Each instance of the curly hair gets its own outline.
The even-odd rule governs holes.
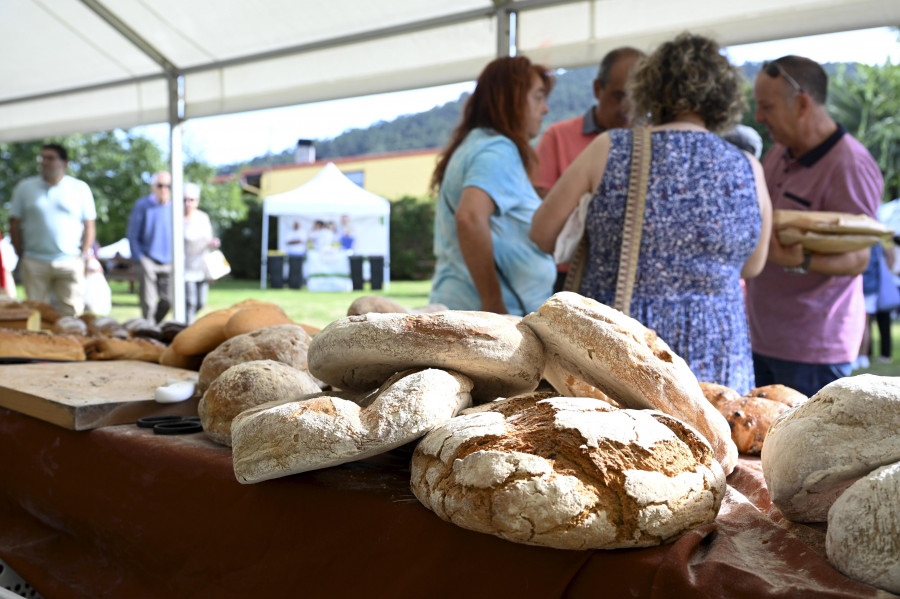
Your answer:
[[[637,63],[628,84],[628,91],[632,104],[632,117],[635,122],[648,121],[654,126],[674,121],[679,114],[695,113],[701,116],[707,129],[715,133],[727,131],[740,121],[746,106],[742,90],[743,77],[739,69],[731,65],[726,57],[720,54],[718,44],[710,38],[683,32],[673,40],[661,44],[652,54]]]
[[[514,57],[503,57],[495,59],[484,68],[477,81],[475,89],[465,104],[460,122],[452,134],[448,145],[442,153],[432,177],[431,188],[438,190],[452,154],[461,144],[470,131],[480,127],[489,128],[512,140],[517,148],[526,171],[530,174],[538,159],[523,130],[527,97],[534,75],[540,76],[548,96],[556,82],[546,66],[532,63],[527,57],[521,55]]]

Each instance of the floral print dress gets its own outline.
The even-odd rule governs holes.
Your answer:
[[[630,315],[651,329],[685,360],[699,380],[725,384],[743,395],[755,385],[740,270],[758,242],[762,223],[752,168],[744,152],[710,132],[677,130],[653,131],[650,175],[640,249]],[[612,306],[614,299],[631,160],[632,132],[627,129],[610,130],[611,148],[605,174],[589,206],[585,223],[590,246],[579,293]]]

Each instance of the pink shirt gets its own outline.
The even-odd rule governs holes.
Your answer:
[[[865,309],[861,276],[828,276],[814,273],[800,274],[788,273],[780,266],[769,261],[760,276],[746,280],[748,311],[753,352],[778,359],[814,364],[835,364],[852,362],[858,354],[865,322]],[[793,159],[784,146],[776,145],[765,156],[763,166],[774,209],[847,212],[875,217],[883,189],[883,179],[877,164],[861,144],[840,127],[838,131],[819,146],[799,159]]]
[[[555,123],[547,128],[540,138],[536,150],[538,158],[538,169],[535,182],[536,187],[550,189],[560,177],[563,172],[574,160],[603,130],[596,125],[594,118],[594,111],[593,107],[582,116]]]

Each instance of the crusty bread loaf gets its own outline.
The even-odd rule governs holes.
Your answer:
[[[304,395],[322,391],[306,372],[291,367],[282,363],[269,360],[257,360],[234,365],[229,368],[213,381],[200,400],[198,407],[198,411],[204,431],[211,440],[222,445],[231,446],[231,427],[233,419],[244,410],[269,402],[291,400]]]
[[[267,327],[282,324],[294,324],[278,304],[265,302],[253,303],[235,310],[225,325],[225,338],[230,338],[256,330]]]
[[[563,370],[560,365],[556,360],[548,360],[545,366],[543,377],[555,390],[558,395],[569,397],[585,397],[597,399],[604,401],[617,408],[623,408],[625,407],[596,387],[585,382],[579,379],[572,374]]]
[[[228,339],[207,355],[200,366],[198,386],[201,391],[205,391],[218,376],[236,364],[258,360],[274,360],[308,373],[307,356],[311,340],[303,327],[295,324],[282,324],[260,329]]]
[[[462,373],[472,379],[475,385],[472,395],[474,401],[480,402],[530,391],[538,386],[544,367],[544,354],[542,344],[527,326],[504,316],[486,312],[448,311],[422,315],[373,313],[342,318],[331,323],[312,339],[309,354],[310,373],[326,382],[342,389],[362,391],[376,388],[396,372],[410,368],[442,368]]]
[[[850,577],[893,593],[900,594],[900,461],[882,467],[853,483],[834,503],[828,512],[826,542],[826,554],[834,567]]]
[[[767,435],[761,456],[764,476],[772,500],[788,519],[803,522],[821,522],[826,520],[828,511],[835,500],[847,487],[876,468],[900,460],[900,378],[865,374],[841,379],[828,384],[806,402],[785,412],[774,422]]]
[[[62,316],[52,325],[51,330],[59,333],[81,335],[88,335],[88,327],[86,323],[79,318],[72,316]]]
[[[381,296],[364,296],[354,300],[349,307],[347,312],[347,316],[351,316],[372,313],[392,313],[407,314],[411,311],[388,298]]]
[[[705,398],[696,378],[682,358],[678,356],[651,330],[615,309],[575,293],[561,292],[552,296],[536,312],[525,316],[524,322],[532,328],[543,343],[547,361],[556,361],[561,369],[599,389],[623,406],[636,409],[657,409],[693,426],[709,441],[726,475],[732,471],[737,461],[737,450],[731,439],[730,429],[725,419]]]
[[[45,332],[41,331],[30,331],[22,329],[0,328],[0,357],[32,358],[36,359],[82,361],[86,359],[84,348],[77,338],[71,335]]]
[[[692,528],[714,521],[725,492],[725,476],[706,440],[694,428],[655,410],[618,410],[601,401],[585,398],[554,398],[535,401],[531,396],[484,404],[430,432],[417,446],[411,462],[411,487],[418,500],[442,518],[467,529],[492,534],[511,541],[565,549],[616,548],[650,546],[672,541]]]
[[[47,325],[52,325],[60,319],[62,315],[49,303],[26,299],[21,302],[21,305],[39,310],[41,314],[41,322]]]
[[[135,338],[122,339],[102,337],[88,340],[84,345],[85,353],[88,360],[134,360],[159,363],[162,355],[166,348],[164,344],[149,339]]]
[[[170,344],[173,350],[183,355],[205,354],[210,352],[226,340],[225,325],[235,310],[231,308],[212,312],[198,319],[175,336]]]
[[[265,404],[242,412],[232,422],[233,461],[235,474],[240,483],[250,483],[333,466],[383,453],[419,438],[435,427],[451,419],[459,410],[471,405],[472,380],[457,373],[434,369],[400,372],[392,378],[383,391],[364,409],[355,403],[333,396],[321,396],[306,400]]]

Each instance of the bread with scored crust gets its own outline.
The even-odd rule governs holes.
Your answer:
[[[51,360],[59,360],[82,361],[86,359],[84,348],[79,340],[74,336],[66,334],[7,328],[0,327],[0,357],[29,358]]]

